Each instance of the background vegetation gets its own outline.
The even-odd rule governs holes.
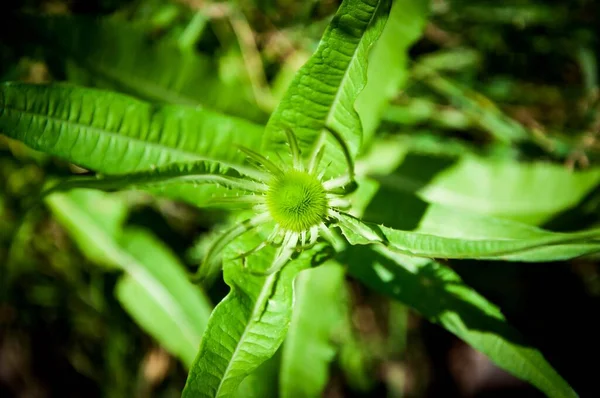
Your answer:
[[[425,212],[424,203],[440,204],[567,233],[598,225],[600,108],[597,70],[600,4],[586,0],[485,2],[474,0],[432,1],[429,8],[419,1],[396,0],[398,32],[385,31],[370,57],[369,79],[392,81],[387,92],[365,90],[356,103],[357,110],[378,103],[378,111],[363,118],[365,141],[374,145],[358,166],[388,173],[391,188],[398,186],[423,200],[419,203],[395,191],[397,221],[375,200],[366,208],[369,219],[412,230]],[[42,207],[35,200],[45,183],[87,170],[32,149],[12,139],[6,123],[0,127],[0,175],[0,396],[31,397],[179,397],[196,353],[196,347],[212,306],[225,296],[229,288],[220,278],[208,291],[179,289],[185,282],[185,269],[195,271],[208,234],[225,221],[225,212],[201,210],[181,201],[135,192],[81,194],[49,198]],[[309,59],[340,3],[336,1],[236,1],[153,0],[31,1],[4,2],[0,9],[0,80],[33,83],[61,81],[128,94],[148,102],[197,106],[237,118],[239,131],[246,132],[265,124],[301,65]],[[543,396],[541,392],[494,366],[486,357],[433,322],[442,317],[425,304],[454,299],[452,295],[426,298],[416,312],[389,298],[392,293],[358,282],[356,272],[344,279],[347,289],[327,283],[340,278],[327,268],[312,278],[320,295],[305,303],[318,313],[321,302],[338,301],[351,307],[339,321],[334,348],[323,348],[332,359],[319,382],[325,396]],[[444,260],[467,284],[497,306],[528,343],[537,349],[581,397],[600,395],[596,380],[600,330],[596,323],[600,293],[600,269],[594,256],[560,262],[538,263]],[[144,314],[161,315],[150,307],[137,308],[145,292],[110,264],[125,253],[130,254],[162,278],[171,280],[193,322],[188,334],[177,327],[156,330]],[[258,370],[264,380],[275,380],[282,351]],[[393,159],[395,154],[403,154],[397,165],[378,164],[377,158]],[[241,392],[242,396],[274,396],[268,391]],[[460,225],[464,220],[446,215],[446,223]],[[190,190],[175,195],[190,198]],[[114,244],[116,234],[126,237]]]

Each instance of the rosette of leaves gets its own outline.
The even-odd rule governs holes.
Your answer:
[[[52,188],[48,193],[75,188],[90,188],[106,190],[140,189],[203,206],[233,208],[235,222],[219,234],[209,246],[198,276],[205,279],[222,267],[224,279],[231,291],[213,310],[183,392],[184,397],[226,397],[256,387],[242,382],[250,374],[249,383],[260,373],[253,373],[278,350],[285,339],[279,388],[283,396],[315,396],[324,388],[328,365],[337,349],[330,336],[335,327],[323,316],[296,312],[294,317],[315,317],[312,325],[293,320],[294,282],[298,276],[304,287],[314,271],[331,269],[332,285],[344,285],[342,267],[366,285],[411,306],[432,321],[437,322],[491,358],[498,365],[554,397],[577,396],[537,350],[529,346],[508,324],[499,310],[463,283],[456,273],[437,259],[482,259],[498,261],[544,262],[571,258],[597,252],[600,248],[600,231],[596,229],[559,234],[520,223],[431,204],[414,228],[404,229],[372,223],[361,218],[365,202],[379,200],[390,219],[413,210],[396,206],[397,198],[392,194],[382,199],[378,180],[354,172],[354,161],[363,149],[363,118],[372,130],[388,94],[397,90],[405,72],[405,59],[391,59],[387,47],[405,52],[422,27],[427,7],[421,2],[404,0],[394,3],[384,0],[345,0],[333,18],[315,53],[299,71],[265,128],[202,109],[174,105],[156,106],[120,94],[63,85],[34,86],[21,84],[3,84],[0,90],[0,127],[4,133],[31,146],[98,172],[97,177],[67,180]],[[319,303],[324,312],[339,305],[326,284],[312,283],[295,299],[297,312],[311,296],[330,298]],[[388,80],[376,77],[381,63],[394,61]],[[298,347],[317,347],[318,355],[305,356]],[[402,29],[411,21],[413,30]]]

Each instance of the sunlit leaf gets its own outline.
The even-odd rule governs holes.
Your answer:
[[[0,132],[21,141],[33,148],[62,158],[78,165],[101,173],[122,174],[148,169],[174,162],[206,160],[216,160],[227,163],[241,163],[245,156],[231,146],[237,144],[252,148],[259,147],[263,128],[251,123],[203,109],[172,105],[157,106],[120,94],[59,84],[47,85],[33,85],[13,83],[0,84]],[[171,186],[164,194],[197,203],[211,197],[217,192],[214,186],[193,187],[184,184]]]
[[[486,259],[539,262],[564,260],[600,251],[600,229],[568,233],[554,233],[532,228],[529,237],[523,235],[514,237],[509,229],[491,229],[489,236],[483,235],[477,238],[461,236],[457,237],[438,235],[417,231],[402,231],[380,225],[366,223],[348,215],[340,215],[340,225],[343,234],[352,245],[381,244],[400,253],[419,257],[457,259]],[[494,219],[489,219],[489,224],[494,226]],[[479,226],[485,233],[485,224]],[[518,232],[522,234],[522,229]]]
[[[408,147],[404,142],[394,139],[383,139],[377,141],[372,149],[359,164],[362,173],[371,175],[378,183],[374,200],[379,202],[379,198],[395,197],[397,202],[409,195],[415,195],[427,202],[456,208],[462,210],[515,220],[532,224],[541,224],[559,213],[575,206],[600,183],[600,169],[595,168],[579,171],[572,171],[563,166],[545,162],[520,162],[508,159],[492,159],[470,155],[458,156],[454,157],[412,152],[408,152]],[[387,220],[393,212],[386,212]],[[403,209],[404,213],[412,209]]]
[[[559,165],[539,162],[531,163],[521,163],[510,161],[489,161],[474,157],[465,157],[447,169],[441,171],[419,191],[419,195],[428,201],[495,216],[508,218],[532,224],[540,224],[559,212],[573,207],[600,182],[600,169],[593,169],[582,171],[571,171]]]
[[[298,272],[311,266],[317,259],[318,248],[302,252],[297,259],[290,262],[281,271],[265,276],[250,273],[263,271],[269,267],[273,258],[273,250],[263,249],[247,258],[245,269],[241,260],[232,259],[258,245],[265,237],[258,234],[247,234],[229,245],[224,255],[224,279],[231,289],[230,293],[218,304],[210,317],[208,327],[202,338],[199,351],[192,367],[182,397],[228,397],[234,395],[243,379],[274,354],[282,343],[291,321],[293,297],[293,283]]]
[[[381,33],[386,22],[391,2],[387,0],[346,0],[342,4],[325,32],[317,50],[305,65],[299,70],[287,92],[269,120],[263,145],[263,150],[287,153],[286,141],[283,132],[284,127],[293,129],[299,140],[301,150],[307,155],[322,133],[325,126],[329,126],[339,132],[349,149],[352,156],[356,156],[362,144],[362,132],[360,120],[354,106],[357,97],[364,87],[367,74],[367,62],[369,50]],[[344,174],[347,166],[337,144],[330,136],[326,136],[331,146],[327,159],[331,162],[327,172],[332,175]]]

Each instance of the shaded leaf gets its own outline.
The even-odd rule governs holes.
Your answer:
[[[47,16],[43,17],[19,16],[15,25],[23,30],[19,36],[13,31],[10,37],[27,38],[29,46],[34,42],[45,52],[56,56],[66,69],[69,80],[78,84],[120,91],[149,101],[188,105],[202,105],[215,110],[257,121],[262,121],[266,118],[258,109],[249,90],[244,90],[237,81],[229,83],[219,76],[219,65],[216,59],[190,51],[182,51],[177,44],[164,39],[158,40],[135,26],[117,19],[101,19],[83,16]]]
[[[80,249],[88,258],[97,264],[112,267],[120,267],[117,258],[106,251],[106,247],[111,247],[121,232],[127,213],[127,207],[123,201],[113,196],[85,190],[75,190],[66,195],[54,195],[47,198],[46,202],[52,211],[55,217],[69,233]]]
[[[187,366],[191,365],[201,336],[206,325],[211,308],[210,304],[197,287],[191,284],[181,264],[165,246],[148,232],[137,230],[121,230],[122,217],[117,213],[109,213],[98,208],[99,203],[107,204],[114,201],[113,205],[118,206],[117,200],[101,192],[77,190],[67,194],[55,194],[46,198],[46,202],[57,218],[81,248],[92,260],[122,269],[126,274],[117,283],[116,293],[123,306],[138,323],[143,328],[173,354],[180,358]],[[113,228],[107,229],[106,224],[111,224]]]
[[[329,377],[329,366],[337,351],[337,344],[340,340],[340,329],[343,325],[347,304],[344,298],[345,271],[339,263],[330,262],[317,268],[301,272],[296,279],[294,307],[291,322],[282,351],[280,378],[280,397],[314,397],[322,395]]]
[[[429,9],[429,1],[397,0],[393,2],[388,19],[381,35],[373,47],[368,59],[368,75],[366,85],[356,100],[356,109],[361,119],[365,141],[369,141],[376,129],[384,110],[390,99],[397,95],[398,91],[405,83],[409,75],[408,64],[408,49],[421,35],[426,22]]]
[[[430,68],[425,64],[417,64],[414,69],[414,76],[420,79],[431,88],[448,99],[454,106],[463,111],[466,116],[470,119],[472,123],[491,135],[497,140],[503,143],[515,143],[526,140],[530,138],[530,133],[526,128],[516,121],[507,116],[490,100],[478,93],[467,89],[440,75]]]
[[[191,367],[200,338],[206,327],[212,306],[197,287],[191,284],[183,266],[162,242],[145,231],[128,229],[121,240],[123,248],[142,265],[149,275],[130,273],[121,277],[116,286],[116,295],[122,305],[141,327],[153,336],[168,350],[180,358],[187,367]]]
[[[489,357],[496,364],[517,377],[529,382],[551,397],[577,397],[577,395],[544,358],[540,352],[528,344],[517,331],[508,324],[499,309],[462,282],[459,276],[449,268],[429,259],[421,259],[394,253],[382,247],[373,250],[356,246],[349,249],[343,256],[351,274],[372,289],[406,303],[431,321],[440,324],[466,342]]]
[[[260,365],[257,369],[252,372],[243,380],[235,394],[234,397],[239,398],[260,398],[277,397],[277,382],[279,366],[279,350],[275,355]]]

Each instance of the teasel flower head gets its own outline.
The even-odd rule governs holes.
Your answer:
[[[322,164],[325,150],[325,140],[320,140],[307,159],[302,158],[297,139],[291,129],[286,127],[285,131],[291,155],[291,162],[286,162],[279,156],[277,162],[247,148],[240,148],[254,166],[252,172],[246,173],[248,180],[239,186],[246,193],[228,200],[249,207],[255,215],[222,232],[207,250],[202,267],[209,267],[228,244],[243,234],[266,225],[274,225],[266,238],[257,246],[246,252],[238,254],[238,258],[244,259],[269,245],[277,248],[271,267],[260,272],[264,274],[270,274],[279,270],[290,260],[295,253],[314,246],[320,238],[328,242],[336,249],[340,249],[341,239],[333,227],[340,216],[340,212],[349,207],[351,203],[344,197],[356,187],[354,176],[354,165],[346,144],[337,132],[329,128],[324,129],[334,138],[344,155],[347,165],[347,172],[341,177],[325,179],[328,164]]]

